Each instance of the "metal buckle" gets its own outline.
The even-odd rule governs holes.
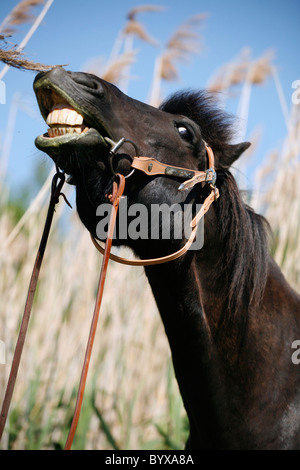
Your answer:
[[[205,171],[206,173],[206,177],[205,182],[208,182],[215,187],[216,183],[217,175],[215,170],[213,169],[215,168],[210,168]],[[212,176],[210,178],[210,174],[211,172]]]
[[[107,137],[105,137],[105,139],[112,147],[109,152],[109,162],[111,170],[114,176],[118,176],[114,169],[113,164],[113,159],[116,154],[116,153],[125,143],[129,143],[134,147],[135,151],[135,156],[138,156],[138,149],[135,143],[132,141],[123,137],[117,143]],[[135,168],[133,168],[128,175],[124,176],[125,178],[126,179],[133,175],[134,171],[135,173]],[[133,159],[130,155],[129,157],[133,160]]]

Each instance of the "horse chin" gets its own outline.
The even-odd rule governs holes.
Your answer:
[[[101,169],[101,163],[107,156],[110,148],[102,135],[95,128],[91,128],[81,133],[67,133],[51,137],[48,133],[38,136],[35,140],[35,144],[38,149],[46,153],[50,156],[60,169],[69,174],[72,174],[85,165],[98,163],[98,165]]]

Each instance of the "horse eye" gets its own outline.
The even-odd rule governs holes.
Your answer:
[[[183,126],[179,126],[178,128],[178,132],[181,138],[189,142],[191,142],[193,140],[193,136],[191,132],[187,128]]]

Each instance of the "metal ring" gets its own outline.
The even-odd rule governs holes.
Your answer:
[[[112,149],[110,150],[109,161],[111,170],[114,176],[118,176],[114,169],[113,164],[113,159],[116,154],[117,150],[119,150],[119,148],[121,148],[124,143],[129,143],[134,147],[135,151],[135,156],[138,156],[138,149],[135,143],[132,141],[123,137],[122,139],[121,139],[116,143],[109,139],[109,142],[114,145]],[[125,179],[127,179],[131,176],[132,176],[135,171],[135,168],[133,168],[128,175],[124,176]],[[133,161],[133,159],[129,154],[129,156]]]

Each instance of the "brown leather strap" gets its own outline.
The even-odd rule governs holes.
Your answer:
[[[40,243],[36,257],[29,285],[27,297],[15,350],[8,381],[0,414],[0,438],[1,440],[7,418],[16,380],[25,341],[31,314],[33,302],[36,290],[39,275],[48,239],[56,205],[59,201],[59,196],[62,195],[61,190],[65,181],[65,176],[57,167],[57,171],[52,180],[51,195],[46,219]]]
[[[206,145],[209,166],[208,170],[202,171],[188,169],[186,168],[168,165],[160,162],[154,158],[142,156],[137,156],[133,158],[132,164],[132,168],[139,170],[149,176],[162,175],[186,178],[187,180],[180,185],[179,189],[180,191],[192,188],[196,184],[200,182],[215,182],[214,155],[212,149]]]
[[[87,346],[82,371],[73,418],[68,437],[65,446],[65,450],[70,450],[76,430],[80,414],[83,398],[87,376],[96,330],[103,295],[104,286],[112,242],[116,218],[119,202],[124,190],[125,184],[125,178],[123,175],[117,174],[119,178],[119,182],[114,181],[112,194],[110,198],[113,208],[110,218],[108,231],[100,275],[97,296]]]
[[[188,240],[184,246],[176,252],[166,256],[158,258],[146,259],[137,260],[129,259],[118,256],[111,253],[110,255],[110,259],[117,262],[121,264],[133,266],[145,266],[161,264],[170,261],[174,260],[178,258],[187,252],[194,240],[197,232],[197,227],[194,227]],[[98,241],[91,235],[92,242],[98,251],[103,254],[104,250]]]

